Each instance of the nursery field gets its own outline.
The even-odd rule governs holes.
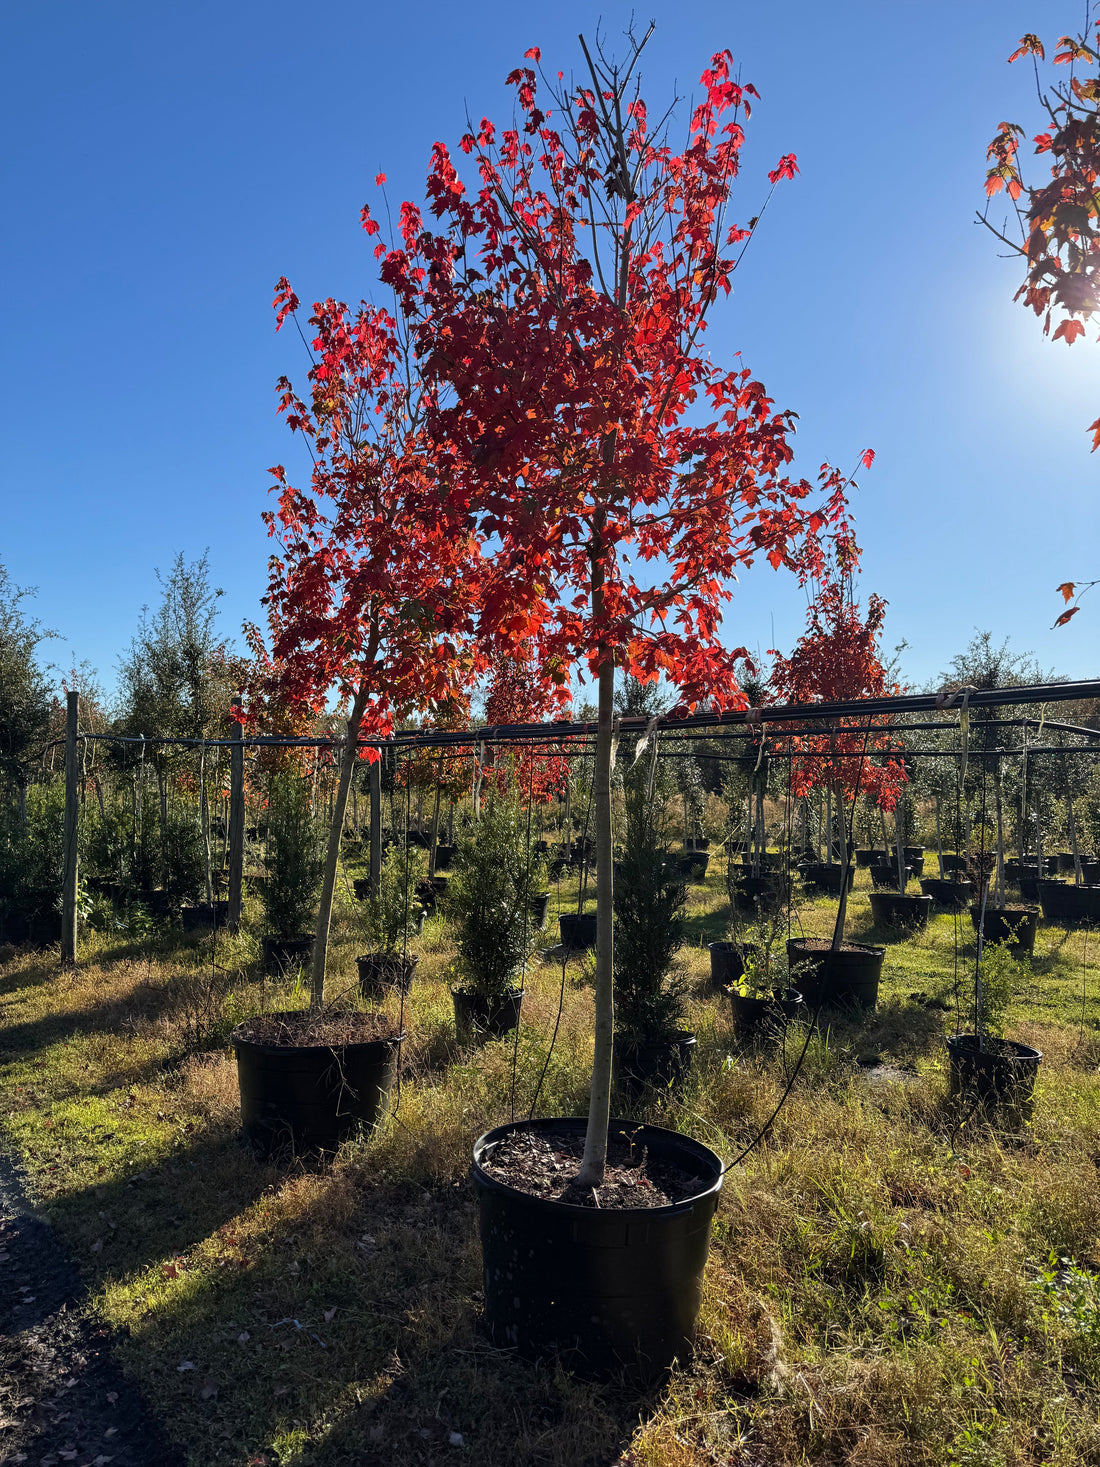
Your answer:
[[[529,1366],[490,1346],[479,1328],[481,1274],[475,1203],[467,1179],[474,1138],[531,1106],[545,1064],[537,1114],[583,1115],[591,1057],[591,982],[585,961],[552,953],[556,909],[575,901],[576,882],[555,887],[544,945],[528,972],[519,1040],[458,1047],[448,982],[455,947],[443,914],[426,921],[409,998],[400,1088],[384,1126],[320,1165],[261,1165],[242,1144],[231,1028],[256,1010],[305,1007],[306,987],[263,978],[253,937],[88,935],[77,970],[61,970],[56,952],[0,951],[0,1121],[4,1149],[79,1272],[87,1318],[108,1328],[115,1358],[184,1462],[196,1467],[434,1463],[786,1467],[801,1463],[1059,1467],[1100,1462],[1100,934],[1041,926],[1034,956],[1017,971],[1005,1032],[1043,1050],[1032,1117],[991,1121],[948,1099],[945,1042],[975,964],[970,918],[937,915],[921,934],[904,939],[871,926],[866,871],[858,871],[846,936],[888,946],[877,1011],[858,1018],[826,1013],[768,1137],[724,1178],[693,1359],[655,1392],[585,1384],[553,1365]],[[774,1049],[740,1049],[725,996],[710,991],[707,943],[727,935],[730,914],[721,872],[689,888],[688,942],[677,959],[691,982],[689,1018],[699,1046],[685,1089],[618,1112],[684,1131],[732,1158],[777,1107],[803,1043],[800,1026]],[[18,1273],[19,1248],[0,1237],[0,1461],[111,1462],[110,1392],[65,1424],[65,1380],[52,1378],[42,1307]],[[341,883],[330,963],[329,1002],[356,1004],[357,905]],[[794,933],[830,936],[836,903],[803,895],[795,904]]]

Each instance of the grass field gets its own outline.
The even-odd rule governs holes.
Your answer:
[[[322,1168],[261,1166],[240,1144],[235,1065],[226,1041],[235,1022],[260,1007],[304,1007],[304,990],[258,979],[258,946],[250,937],[142,942],[91,936],[77,971],[60,971],[55,953],[0,952],[0,1120],[4,1144],[84,1273],[94,1305],[117,1332],[122,1361],[195,1467],[382,1464],[686,1464],[1032,1467],[1100,1463],[1100,1008],[1100,936],[1044,927],[1019,979],[1006,1032],[1044,1051],[1032,1120],[992,1125],[948,1103],[943,1035],[953,1030],[956,974],[965,988],[974,962],[970,920],[940,916],[916,939],[890,941],[878,1011],[860,1020],[832,1019],[818,1036],[768,1139],[727,1176],[715,1225],[695,1359],[654,1396],[582,1384],[556,1368],[527,1366],[490,1347],[479,1332],[480,1253],[467,1170],[475,1136],[530,1106],[563,991],[561,963],[540,957],[529,972],[520,1041],[464,1051],[455,1045],[447,971],[453,949],[442,917],[429,920],[405,1017],[408,1036],[396,1112],[379,1135],[349,1145]],[[800,1043],[774,1054],[739,1051],[722,998],[706,995],[707,942],[724,935],[728,909],[720,875],[690,890],[690,943],[680,958],[693,981],[697,1058],[684,1095],[632,1113],[692,1134],[728,1157],[755,1134],[781,1095]],[[585,1111],[592,992],[580,962],[566,968],[562,1019],[537,1108],[542,1115]],[[355,992],[356,912],[345,895],[338,916],[329,992]],[[797,922],[810,935],[830,934],[833,905],[805,898]],[[848,937],[872,936],[863,871],[849,912]]]

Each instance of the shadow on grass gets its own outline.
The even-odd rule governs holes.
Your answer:
[[[292,1461],[304,1467],[405,1467],[459,1459],[503,1467],[588,1467],[616,1460],[648,1402],[623,1390],[585,1385],[551,1366],[530,1366],[488,1345],[478,1325],[481,1267],[474,1199],[467,1186],[349,1178],[345,1173],[271,1237],[246,1269],[204,1269],[151,1309],[132,1331],[133,1360],[172,1435],[187,1441],[193,1459],[211,1467]],[[180,1372],[181,1359],[195,1368]]]
[[[25,965],[17,960],[26,955],[28,950],[7,945],[0,948],[0,965],[15,963],[10,971],[0,974],[0,996],[5,996],[61,979],[64,975],[58,949],[40,950],[34,953],[32,962]]]

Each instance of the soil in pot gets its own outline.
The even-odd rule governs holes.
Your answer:
[[[623,1093],[633,1099],[650,1092],[675,1093],[682,1085],[695,1053],[696,1036],[688,1031],[678,1031],[667,1039],[634,1039],[616,1035],[614,1045],[614,1078]]]
[[[970,903],[973,893],[972,884],[967,880],[951,880],[932,878],[925,878],[920,881],[922,894],[932,898],[934,911],[944,911],[949,912],[964,911]]]
[[[898,874],[896,865],[891,863],[873,865],[869,868],[872,884],[875,889],[890,890],[898,891]],[[907,865],[902,868],[903,883],[907,886],[912,876],[912,868]]]
[[[788,940],[786,946],[791,975],[808,1006],[848,1006],[872,1008],[876,1005],[885,951],[885,947],[845,942],[835,953],[827,939],[798,938]]]
[[[299,934],[291,937],[264,936],[262,940],[262,956],[264,972],[270,976],[279,977],[298,971],[310,963],[315,934]]]
[[[407,994],[410,990],[414,971],[419,959],[415,956],[402,959],[399,955],[382,953],[367,953],[356,958],[359,980],[359,991],[362,998],[372,1001],[382,1000],[390,989],[396,989]]]
[[[502,1038],[519,1026],[524,989],[516,989],[501,996],[488,998],[469,990],[452,990],[457,1038],[463,1043],[475,1043]]]
[[[263,1015],[240,1024],[231,1037],[237,1060],[244,1136],[263,1156],[274,1157],[333,1149],[360,1127],[373,1128],[384,1115],[389,1094],[396,1078],[399,1049],[405,1035],[394,1035],[390,1021],[362,1014],[312,1016],[305,1012]]]
[[[928,896],[907,896],[896,892],[872,891],[870,899],[873,920],[876,926],[910,930],[926,926],[932,907],[932,898]]]
[[[562,945],[569,951],[580,951],[595,948],[597,939],[597,932],[596,928],[597,918],[595,913],[582,914],[570,913],[562,913],[559,917],[559,927]]]
[[[729,989],[733,1022],[739,1038],[744,1042],[775,1039],[783,1034],[791,1023],[802,1017],[806,1007],[801,993],[795,987],[767,995],[744,995],[734,986]]]
[[[986,943],[1007,943],[1017,951],[1033,953],[1038,924],[1038,913],[1033,909],[1023,907],[1013,908],[997,908],[986,906],[984,914],[984,937]],[[973,903],[970,910],[973,925],[976,932],[982,919],[981,904]]]
[[[987,1107],[1008,1106],[1018,1109],[1025,1118],[1031,1114],[1034,1083],[1042,1057],[1042,1052],[1016,1041],[987,1038],[981,1046],[975,1034],[958,1034],[946,1038],[949,1060],[949,1085],[951,1094],[976,1099]]]
[[[702,1144],[662,1128],[613,1121],[609,1128],[609,1162],[604,1184],[594,1193],[573,1186],[583,1150],[585,1119],[550,1119],[502,1126],[481,1137],[474,1147],[473,1181],[478,1194],[484,1272],[485,1320],[494,1343],[534,1360],[559,1355],[566,1366],[587,1379],[607,1379],[625,1370],[648,1381],[660,1380],[676,1359],[687,1361],[700,1301],[711,1225],[723,1179],[722,1159]]]

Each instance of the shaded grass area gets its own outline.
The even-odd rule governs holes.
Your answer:
[[[850,905],[848,936],[888,946],[879,1010],[870,1016],[828,1015],[770,1135],[726,1180],[715,1227],[696,1356],[654,1397],[580,1383],[550,1364],[531,1368],[488,1346],[479,1329],[480,1251],[467,1171],[474,1137],[531,1105],[561,1004],[560,1026],[537,1105],[539,1115],[585,1110],[592,992],[579,965],[540,956],[530,969],[520,1039],[465,1051],[454,1041],[449,985],[453,947],[443,917],[428,921],[404,1021],[408,1031],[400,1095],[382,1131],[315,1168],[261,1166],[239,1143],[235,1068],[226,1040],[235,1021],[256,1009],[304,1006],[302,985],[259,980],[251,938],[132,945],[92,938],[76,973],[61,973],[53,955],[8,953],[0,965],[0,1125],[40,1204],[72,1249],[96,1306],[122,1337],[122,1357],[196,1467],[212,1464],[586,1464],[832,1464],[1100,1464],[1100,1309],[1094,1271],[1100,1269],[1099,937],[1044,928],[1019,984],[1007,1031],[1045,1051],[1032,1122],[991,1124],[947,1102],[943,1034],[953,1031],[975,960],[969,918],[938,917],[915,938],[875,931],[861,872]],[[708,994],[706,942],[726,935],[728,916],[720,870],[689,890],[689,942],[680,959],[693,983],[697,1062],[680,1102],[665,1096],[626,1112],[686,1131],[730,1156],[755,1136],[785,1087],[802,1044],[797,1031],[775,1052],[739,1050],[724,999]],[[333,996],[354,992],[355,907],[342,893],[331,973]],[[834,909],[826,900],[799,899],[792,931],[828,937]],[[577,888],[563,883],[550,906],[569,910]],[[869,1084],[872,1062],[899,1078]]]

